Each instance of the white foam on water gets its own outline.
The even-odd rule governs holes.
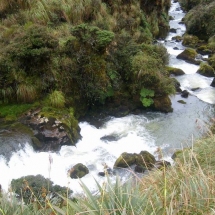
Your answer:
[[[215,88],[211,87],[207,87],[209,88],[206,88],[202,90],[201,91],[196,93],[196,96],[203,101],[208,103],[211,104],[215,104]]]
[[[80,123],[82,139],[74,146],[62,146],[61,150],[57,153],[45,152],[35,152],[31,146],[27,144],[25,148],[13,154],[7,165],[5,160],[1,157],[0,164],[0,168],[4,175],[0,179],[0,183],[5,191],[12,180],[23,176],[40,174],[47,178],[49,178],[56,184],[63,186],[67,186],[72,189],[76,193],[81,193],[82,191],[79,179],[71,179],[67,174],[68,170],[77,163],[81,163],[89,167],[90,173],[85,176],[81,179],[87,186],[92,191],[96,189],[96,184],[94,179],[102,183],[105,179],[105,178],[98,176],[98,172],[104,171],[102,163],[105,162],[111,167],[113,167],[114,163],[121,153],[125,152],[134,153],[138,153],[143,150],[146,150],[153,153],[156,149],[153,139],[143,126],[147,121],[146,117],[130,115],[122,118],[113,118],[106,123],[102,128],[98,129],[86,122]],[[114,134],[121,138],[116,141],[102,141],[100,138],[106,135]],[[52,162],[50,165],[50,158],[51,157]]]

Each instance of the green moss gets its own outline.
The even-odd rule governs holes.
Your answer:
[[[200,67],[197,71],[197,73],[198,73],[204,76],[209,77],[214,77],[215,73],[214,69],[209,65],[206,63],[202,63],[201,62]]]
[[[211,68],[212,66],[215,71],[215,54],[213,54],[208,60],[209,66],[210,64]]]
[[[169,75],[171,74],[177,76],[185,74],[184,71],[178,68],[167,66],[166,68]]]
[[[62,108],[56,108],[48,106],[43,106],[41,110],[40,115],[42,115],[48,118],[53,118],[57,119],[61,121],[63,126],[67,133],[73,145],[75,145],[77,141],[80,137],[80,129],[78,124],[78,120],[75,118],[74,113],[74,109],[72,108],[66,108],[60,109]]]
[[[185,46],[187,46],[193,48],[197,47],[197,46],[199,42],[199,40],[197,36],[189,35],[188,36],[187,34],[183,36],[183,40],[182,44]]]
[[[187,33],[189,34],[196,35],[199,39],[206,40],[206,41],[212,36],[215,34],[215,24],[214,20],[215,10],[215,2],[213,1],[210,3],[204,4],[200,4],[188,12],[186,16],[185,17],[185,22],[187,29]]]
[[[8,121],[15,120],[22,114],[25,113],[25,112],[33,107],[34,107],[35,103],[34,105],[32,104],[13,104],[3,105],[4,104],[0,105],[0,117],[5,118],[5,120],[10,120]]]

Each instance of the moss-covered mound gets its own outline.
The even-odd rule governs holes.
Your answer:
[[[178,55],[177,58],[180,59],[185,60],[186,62],[198,65],[200,64],[200,61],[196,60],[196,57],[198,53],[197,53],[195,49],[190,48],[186,48],[183,52]]]
[[[213,1],[209,2],[205,1],[206,2],[201,2],[195,7],[187,13],[184,20],[187,28],[187,33],[190,34],[197,36],[199,39],[206,40],[206,41],[212,36],[215,34],[215,24],[214,20],[215,12],[215,2]]]
[[[114,168],[125,168],[133,165],[137,165],[139,167],[150,168],[154,166],[155,162],[156,161],[154,156],[148,152],[146,151],[142,151],[138,154],[134,153],[127,153],[125,152],[120,155],[117,159],[114,164]]]
[[[206,63],[202,63],[201,62],[200,67],[197,71],[197,73],[198,73],[204,76],[209,77],[214,77],[215,73],[214,69],[209,65]]]
[[[198,39],[200,38],[196,37],[198,36],[190,35],[187,34],[183,36],[183,40],[182,44],[185,46],[192,48],[195,48],[197,47],[202,43],[204,42]]]
[[[183,70],[181,69],[168,66],[166,68],[169,74],[172,75],[177,76],[184,75],[185,74]]]
[[[81,163],[79,163],[75,165],[69,170],[69,175],[72,179],[76,179],[84,177],[85,175],[89,173],[89,169],[84,165]]]

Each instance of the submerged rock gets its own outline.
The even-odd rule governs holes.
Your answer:
[[[121,138],[116,134],[112,134],[110,135],[106,135],[100,138],[100,140],[107,142],[106,141],[112,142],[110,141],[117,141]]]
[[[182,104],[186,104],[187,103],[183,100],[178,100],[177,102]]]

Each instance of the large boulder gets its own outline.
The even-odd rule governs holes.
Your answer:
[[[209,77],[214,77],[215,73],[214,69],[209,65],[206,63],[202,63],[201,62],[200,67],[197,71],[197,73],[198,73],[204,76]]]
[[[166,68],[168,73],[170,74],[168,75],[181,76],[179,75],[184,75],[185,73],[182,69],[168,66]]]
[[[139,166],[143,166],[147,168],[149,168],[153,167],[154,163],[155,165],[156,160],[154,156],[147,151],[142,151],[137,155],[136,160],[136,164]]]
[[[134,153],[129,153],[125,152],[121,154],[117,160],[115,161],[114,168],[125,168],[129,167],[133,165],[136,165],[136,168],[138,172],[142,172],[145,169],[150,169],[154,165],[156,160],[154,156],[148,152],[146,151],[142,151],[138,154]]]
[[[88,174],[89,173],[89,169],[84,165],[80,163],[79,163],[75,165],[69,170],[69,175],[72,179],[76,179],[81,178]]]
[[[132,153],[129,153],[125,152],[121,154],[117,159],[114,164],[115,169],[116,167],[119,168],[125,168],[133,165],[136,164],[136,154]]]
[[[80,133],[80,129],[78,125],[78,122],[69,114],[64,114],[66,115],[60,117],[60,119],[53,116],[47,116],[47,117],[43,114],[42,114],[40,109],[36,110],[30,111],[25,115],[20,120],[23,124],[28,126],[32,130],[34,135],[32,139],[33,147],[37,150],[58,150],[63,145],[74,145],[81,136]]]
[[[201,62],[202,61],[196,60],[197,53],[198,54],[194,49],[191,48],[187,48],[175,58],[180,59],[181,59],[189,63],[196,64],[194,65],[199,65]]]

